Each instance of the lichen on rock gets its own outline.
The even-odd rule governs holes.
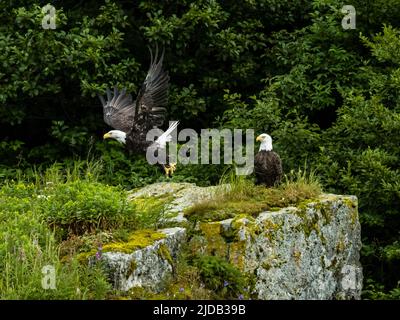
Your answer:
[[[177,227],[157,230],[142,230],[133,233],[127,242],[121,242],[104,245],[101,261],[107,272],[115,289],[119,290],[126,291],[134,287],[142,287],[149,288],[157,292],[161,290],[165,279],[173,270],[173,261],[176,257],[179,251],[181,244],[185,242],[186,230],[182,228]],[[84,254],[89,257],[89,263],[93,264],[97,261],[94,252]]]
[[[212,199],[216,187],[201,188],[188,183],[158,183],[136,191],[130,197],[131,201],[139,201],[153,203],[151,198],[168,200],[163,204],[167,213],[175,213],[175,216],[169,216],[165,220],[174,227],[155,231],[146,230],[138,231],[131,236],[126,243],[113,243],[104,245],[103,259],[112,279],[115,288],[123,290],[140,287],[160,292],[166,279],[172,274],[177,257],[184,243],[188,253],[194,256],[215,256],[235,266],[247,277],[252,280],[249,286],[251,296],[260,299],[360,299],[362,283],[362,270],[359,260],[361,241],[356,196],[325,194],[282,208],[271,206],[271,210],[264,211],[257,214],[235,213],[228,219],[217,221],[207,221],[207,219],[192,219],[188,221],[184,215],[185,210],[205,199]]]

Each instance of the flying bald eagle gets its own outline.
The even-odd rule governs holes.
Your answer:
[[[281,160],[278,154],[272,151],[272,137],[265,133],[260,135],[256,139],[256,141],[260,141],[261,143],[259,150],[255,157],[254,162],[254,167],[256,179],[256,184],[261,184],[267,187],[272,187],[280,183],[283,173]]]
[[[156,150],[166,148],[166,142],[171,141],[171,133],[178,125],[177,121],[173,122],[165,132],[154,142],[146,141],[146,136],[147,132],[155,127],[161,126],[164,123],[166,111],[165,107],[168,99],[169,75],[163,69],[162,65],[164,56],[164,50],[159,58],[158,58],[158,47],[154,56],[150,48],[151,63],[148,72],[135,101],[132,101],[132,94],[127,94],[124,88],[120,93],[115,86],[113,96],[111,90],[107,88],[106,92],[107,96],[107,102],[100,94],[99,97],[103,107],[104,122],[115,129],[105,133],[103,139],[113,139],[125,145],[128,150],[137,153],[145,153],[149,147]],[[160,164],[167,176],[171,176],[176,167],[176,164],[170,164],[167,158],[166,164]]]

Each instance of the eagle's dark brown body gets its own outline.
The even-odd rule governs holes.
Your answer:
[[[157,46],[155,55],[154,57],[150,49],[151,58],[150,67],[145,79],[139,91],[135,101],[132,100],[132,96],[124,90],[120,91],[115,86],[113,95],[110,89],[106,89],[107,97],[106,101],[100,94],[99,97],[103,106],[104,120],[107,124],[115,129],[126,133],[126,148],[135,153],[145,153],[150,144],[146,139],[146,135],[149,130],[160,126],[164,123],[168,98],[169,78],[168,72],[163,70],[163,65],[164,51],[159,58]]]
[[[146,132],[139,131],[133,129],[127,134],[126,139],[126,146],[125,144],[126,149],[132,152],[137,153],[145,153],[148,147],[150,146],[152,142],[146,140]]]
[[[283,173],[281,160],[278,154],[273,151],[269,151],[261,150],[255,156],[254,163],[254,167],[256,179],[256,184],[260,185],[264,185],[267,187],[272,187],[280,182],[282,178]]]
[[[170,126],[161,140],[157,139],[154,143],[146,140],[146,135],[150,130],[160,126],[164,123],[166,112],[165,106],[168,100],[169,76],[167,72],[163,70],[163,65],[164,51],[159,58],[158,51],[158,47],[156,47],[155,57],[150,49],[151,58],[150,67],[142,86],[135,101],[132,100],[132,96],[127,93],[125,89],[120,92],[115,86],[113,96],[110,89],[106,89],[107,99],[100,95],[99,97],[103,106],[104,121],[109,125],[115,129],[104,135],[104,138],[113,138],[125,144],[126,149],[130,152],[146,154],[149,151],[156,155],[159,150],[164,150],[169,133],[176,128],[178,122],[176,121]],[[157,163],[164,171],[167,176],[171,176],[175,170],[176,164],[171,162],[167,155],[165,160]]]

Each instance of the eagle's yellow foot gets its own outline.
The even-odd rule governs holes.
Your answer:
[[[169,164],[164,166],[164,170],[167,177],[172,177],[173,174],[176,169],[176,163],[171,163]]]

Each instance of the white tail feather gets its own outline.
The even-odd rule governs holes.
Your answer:
[[[172,138],[171,134],[177,127],[179,123],[179,121],[174,121],[169,127],[154,143],[159,148],[165,148],[167,142],[171,142]]]

